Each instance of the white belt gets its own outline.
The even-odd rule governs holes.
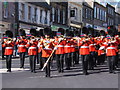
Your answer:
[[[106,49],[117,49],[114,47],[109,47]]]
[[[65,47],[63,45],[59,45],[56,47]]]
[[[35,47],[29,47],[29,49],[38,49]]]
[[[81,46],[81,48],[89,48],[89,46]]]
[[[105,46],[102,46],[98,49],[101,50],[105,48]]]
[[[50,48],[43,48],[46,50],[53,50]]]
[[[76,47],[73,45],[71,45],[71,47]]]
[[[89,46],[94,46],[94,44],[90,44]]]
[[[4,49],[13,49],[13,47],[7,47]]]
[[[25,45],[18,45],[18,47],[25,47]]]
[[[101,53],[102,55],[106,53]]]
[[[70,46],[63,46],[66,47],[72,47]]]

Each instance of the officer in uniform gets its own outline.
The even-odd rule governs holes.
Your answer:
[[[44,33],[45,37],[43,41],[43,43],[42,47],[43,45],[42,50],[42,57],[43,63],[46,63],[47,60],[51,54],[53,49],[53,45],[50,40],[50,36],[51,30],[49,28],[45,28],[44,31]],[[49,62],[48,62],[46,67],[45,68],[45,77],[50,77],[50,59]]]
[[[67,28],[66,32],[65,36],[66,35],[64,49],[65,55],[64,59],[65,59],[66,70],[70,70],[71,64],[71,40],[70,42],[71,39],[69,30]]]
[[[27,40],[25,39],[25,35],[26,35],[24,30],[22,28],[20,31],[20,36],[21,38],[16,41],[16,45],[18,46],[18,52],[20,56],[20,68],[24,68],[25,54],[27,50],[26,49]]]
[[[62,36],[57,38],[59,39],[55,41],[57,42],[54,43],[56,51],[55,52],[57,64],[57,68],[59,73],[62,72],[64,72],[64,67],[63,69],[64,65],[64,44],[65,42]]]
[[[28,52],[30,63],[30,68],[31,72],[36,73],[36,69],[35,71],[36,66],[36,62],[37,50],[38,41],[36,41],[35,37],[33,37],[36,35],[34,34],[36,33],[32,32],[33,31],[37,30],[35,29],[31,29],[31,32],[33,33],[30,34],[34,35],[34,36],[31,37],[27,44],[26,43],[26,47],[30,47],[28,48]]]
[[[87,36],[88,32],[86,27],[85,29],[83,29],[84,36],[81,40],[79,44],[80,49],[79,50],[80,53],[79,53],[81,56],[82,63],[83,69],[83,73],[84,75],[88,75],[88,71],[87,73],[88,68],[88,64],[90,55],[89,48],[90,40]]]
[[[6,40],[2,45],[2,47],[5,47],[5,51],[4,55],[6,55],[6,65],[8,70],[7,71],[7,72],[11,72],[11,64],[13,52],[14,43],[12,39],[13,35],[13,33],[11,31],[7,30],[6,32],[6,36],[8,36],[8,38]]]
[[[106,54],[108,62],[109,72],[110,73],[115,73],[115,66],[117,53],[118,49],[117,51],[118,45],[119,43],[115,37],[115,31],[109,30],[108,32],[111,37],[107,43],[106,50]]]

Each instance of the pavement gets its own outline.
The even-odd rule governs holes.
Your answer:
[[[76,65],[77,66],[71,68],[71,70],[65,70],[64,73],[58,73],[56,69],[56,61],[53,62],[51,69],[51,78],[46,78],[45,75],[44,71],[40,71],[42,70],[38,69],[39,68],[39,64],[37,64],[36,69],[37,73],[31,73],[29,69],[29,58],[26,58],[25,63],[25,67],[24,69],[20,69],[19,66],[20,66],[20,62],[19,58],[14,58],[12,61],[12,72],[10,73],[6,72],[6,67],[5,60],[2,60],[2,62],[0,66],[2,66],[1,70],[0,68],[0,72],[2,75],[2,88],[118,88],[118,77],[119,69],[115,72],[118,74],[110,74],[108,73],[108,69],[107,64],[97,66],[95,69],[96,70],[89,70],[89,75],[83,75],[82,72],[81,65],[81,61],[80,60],[80,64]]]

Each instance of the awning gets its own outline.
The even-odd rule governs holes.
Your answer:
[[[62,28],[66,30],[66,29],[70,29],[69,28],[68,26],[58,25],[51,25],[52,32],[53,31],[58,31],[59,28]]]

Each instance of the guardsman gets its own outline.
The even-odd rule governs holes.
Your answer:
[[[42,59],[44,63],[45,63],[51,54],[53,49],[53,45],[50,41],[50,39],[48,35],[45,35],[45,39],[43,41],[42,56]],[[50,77],[50,60],[47,64],[47,66],[45,68],[45,75],[46,77]]]
[[[54,46],[53,45],[50,39],[51,31],[49,28],[44,28],[43,33],[45,36],[44,40],[43,41],[42,54],[42,58],[44,65],[48,59],[53,51]],[[47,64],[45,68],[45,77],[50,77],[50,66],[51,60],[50,62],[51,59],[51,57]]]
[[[59,39],[54,42],[54,43],[56,51],[55,52],[57,63],[57,68],[59,73],[62,72],[64,72],[64,46],[65,42],[62,36],[57,38]]]
[[[98,54],[98,63],[96,64],[103,64],[105,60],[105,48],[106,44],[107,44],[105,40],[106,40],[106,39],[105,35],[106,37],[105,31],[101,30],[100,33],[101,35],[97,42],[97,45],[99,45]]]
[[[7,72],[11,72],[11,62],[13,53],[14,43],[12,39],[13,35],[11,31],[7,30],[9,31],[6,31],[6,35],[10,38],[5,39],[7,40],[2,44],[2,47],[5,47],[5,50],[4,55],[6,55],[6,60]]]
[[[65,41],[64,51],[65,53],[65,60],[66,70],[70,70],[71,62],[71,44],[70,39],[72,38],[68,37],[67,37]]]
[[[27,40],[25,38],[25,32],[22,28],[20,31],[20,40],[19,38],[16,42],[17,47],[18,45],[18,52],[20,56],[20,68],[24,68],[25,54],[27,50],[26,49]]]
[[[91,44],[89,46],[90,55],[89,66],[90,66],[89,69],[94,69],[94,66],[96,66],[96,45],[95,47],[96,44],[95,39],[92,37],[90,37],[90,40]]]
[[[83,39],[82,37],[82,39],[79,44],[80,47],[79,52],[81,53],[78,53],[82,56],[81,57],[83,68],[83,73],[84,75],[88,75],[88,71],[87,73],[88,67],[88,63],[90,54],[89,50],[90,40],[87,36],[86,34]]]
[[[28,52],[30,63],[30,68],[31,72],[36,73],[35,69],[36,67],[36,62],[37,48],[38,42],[36,40],[34,36],[33,36],[30,38],[30,41],[28,41],[27,45],[26,43],[26,47],[28,47]]]
[[[108,62],[109,72],[110,73],[115,73],[115,65],[117,52],[117,48],[118,44],[117,40],[113,37],[111,37],[110,41],[109,41],[107,46],[106,47],[106,54]]]

